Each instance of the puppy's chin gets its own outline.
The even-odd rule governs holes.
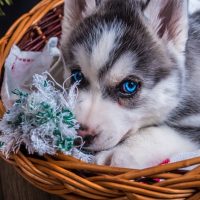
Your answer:
[[[117,146],[120,142],[118,143],[114,145],[114,144],[109,146],[109,148],[107,145],[107,147],[101,144],[95,143],[97,144],[93,144],[87,147],[82,146],[84,147],[82,148],[88,152],[97,153],[102,151],[106,151],[111,149]]]
[[[112,137],[108,137],[103,141],[100,139],[102,138],[101,134],[97,136],[93,143],[90,145],[86,147],[83,146],[83,148],[84,150],[97,153],[102,151],[106,151],[111,149],[121,144],[129,138],[132,132],[130,129],[129,131],[128,131],[123,134],[121,135],[123,135],[120,139],[116,140],[116,138]]]

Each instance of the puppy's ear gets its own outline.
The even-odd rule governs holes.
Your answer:
[[[144,0],[144,6],[143,11],[148,23],[150,23],[159,38],[161,38],[166,42],[169,44],[169,42],[172,44],[179,53],[184,51],[185,49],[186,42],[188,37],[188,0]]]
[[[72,31],[76,26],[78,24],[86,17],[90,15],[95,11],[97,7],[96,0],[65,0],[64,5],[64,17],[62,25],[62,39],[60,40],[66,40],[69,36]]]

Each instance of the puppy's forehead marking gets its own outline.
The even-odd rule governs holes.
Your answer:
[[[78,66],[79,65],[81,69],[81,70],[85,77],[93,83],[96,83],[97,86],[97,73],[95,69],[90,67],[91,65],[91,61],[90,56],[88,52],[85,48],[84,46],[78,45],[74,48],[74,54],[76,58]]]
[[[88,53],[85,48],[84,46],[80,45],[76,45],[73,49],[73,53],[76,59],[77,63],[80,67],[81,68],[85,69],[86,68],[90,65],[90,62]]]
[[[109,63],[112,58],[112,53],[114,53],[116,49],[119,44],[124,32],[123,26],[125,26],[123,24],[114,20],[115,21],[111,23],[113,24],[108,24],[104,23],[92,30],[91,31],[91,36],[86,39],[85,43],[80,44],[76,44],[73,48],[73,52],[75,59],[77,63],[80,67],[85,77],[93,83],[91,84],[99,85],[98,80],[98,74],[100,69],[104,67],[108,63]],[[88,46],[84,45],[89,43],[91,45],[91,51],[92,52],[88,51]],[[93,40],[90,39],[93,38]]]
[[[118,22],[118,23],[112,22],[114,23],[110,25],[104,24],[103,23],[102,27],[96,29],[96,32],[99,32],[101,29],[102,33],[100,39],[93,44],[92,49],[91,57],[90,59],[91,63],[91,67],[96,69],[97,71],[106,65],[106,63],[110,60],[112,52],[114,51],[117,45],[119,45],[119,42],[123,34],[123,31],[122,24]],[[96,33],[97,35],[99,34],[97,33]]]
[[[134,72],[134,69],[137,64],[137,55],[132,52],[128,51],[128,52],[123,53],[116,61],[110,70],[110,71],[106,76],[106,80],[110,82],[110,84],[114,84],[119,82],[123,80],[125,78],[130,75]]]

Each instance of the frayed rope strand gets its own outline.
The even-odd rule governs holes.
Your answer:
[[[55,81],[55,80],[48,72],[44,72],[41,76],[37,74],[33,76],[32,90],[29,94],[17,89],[13,92],[18,98],[11,109],[5,113],[0,123],[0,149],[7,158],[12,153],[17,153],[23,143],[29,153],[37,153],[41,155],[47,154],[54,155],[58,150],[68,155],[70,155],[87,162],[92,162],[94,157],[81,152],[81,149],[84,142],[77,134],[77,130],[79,125],[73,113],[78,93],[77,82],[66,92],[65,88],[65,84],[69,78],[61,85]],[[81,146],[75,146],[74,142],[77,138],[81,141]],[[48,75],[52,81],[48,80],[47,77]],[[55,89],[55,85],[60,89],[60,90]]]

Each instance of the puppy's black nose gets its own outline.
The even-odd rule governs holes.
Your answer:
[[[84,147],[88,147],[89,146],[93,143],[95,136],[93,135],[87,135],[83,137],[84,145]]]
[[[87,131],[89,129],[86,125],[80,124],[79,130],[82,131]]]
[[[95,137],[95,133],[92,129],[85,125],[81,124],[79,129],[78,131],[78,135],[82,137],[84,142],[84,147],[87,147],[92,144],[93,141]]]
[[[96,135],[94,133],[96,132],[89,127],[85,125],[82,125],[81,123],[79,130],[78,131],[78,135],[82,137],[84,137],[88,135]]]

